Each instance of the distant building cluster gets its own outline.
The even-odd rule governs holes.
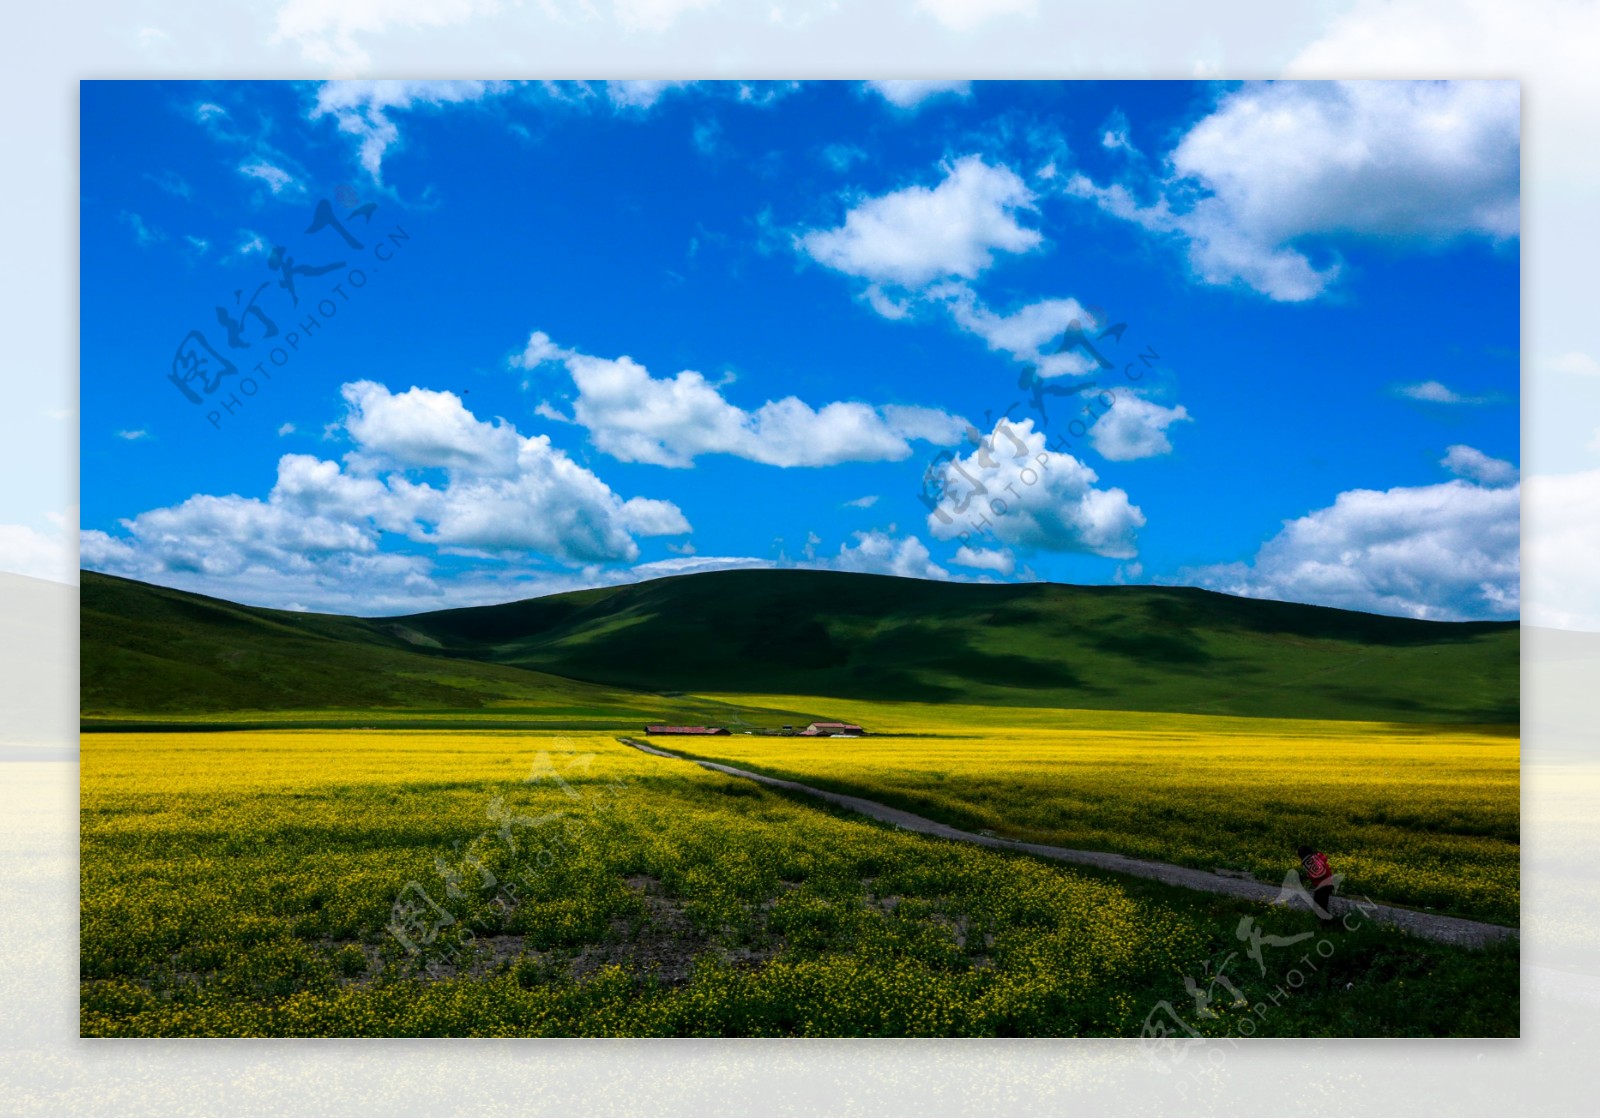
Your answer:
[[[798,733],[802,736],[854,737],[866,733],[860,725],[838,722],[813,722]]]
[[[780,732],[764,731],[758,733],[797,736],[855,737],[865,735],[865,730],[859,725],[842,722],[814,722],[799,730],[792,725],[785,725]],[[650,724],[645,727],[645,735],[650,736],[687,736],[726,735],[731,732],[723,726]]]

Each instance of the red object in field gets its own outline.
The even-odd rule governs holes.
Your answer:
[[[725,727],[691,726],[648,725],[645,729],[646,735],[724,735],[729,733]]]
[[[1331,877],[1331,871],[1327,857],[1322,852],[1315,852],[1303,859],[1303,864],[1313,887],[1317,886],[1327,879]]]

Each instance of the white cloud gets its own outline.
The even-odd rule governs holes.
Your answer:
[[[970,95],[970,82],[954,80],[883,80],[866,82],[866,86],[900,109],[914,109],[930,98],[941,95],[953,95],[964,98]]]
[[[238,243],[233,251],[233,255],[237,257],[244,257],[268,251],[268,246],[265,240],[260,235],[248,230],[240,230],[238,234]]]
[[[837,556],[825,565],[836,570],[885,574],[911,578],[946,580],[950,573],[932,561],[928,548],[915,536],[896,538],[880,531],[853,533],[856,543],[842,545]]]
[[[400,139],[399,131],[390,114],[421,106],[433,108],[476,101],[506,93],[514,86],[510,82],[462,81],[352,80],[323,82],[318,88],[315,102],[308,115],[313,121],[327,115],[333,118],[339,130],[357,139],[359,161],[375,183],[382,182],[382,162],[388,152]]]
[[[1552,359],[1547,363],[1549,368],[1557,372],[1581,376],[1600,376],[1600,362],[1588,354],[1578,351],[1572,351]]]
[[[914,289],[947,277],[974,278],[992,264],[996,252],[1025,253],[1042,244],[1042,234],[1018,223],[1017,215],[1035,210],[1035,195],[1015,172],[1003,165],[992,165],[976,154],[943,165],[944,178],[934,187],[915,185],[857,202],[840,227],[810,231],[795,237],[796,248],[829,268],[872,281]]]
[[[344,385],[347,413],[337,426],[356,443],[343,465],[300,453],[281,456],[275,483],[265,499],[197,494],[178,505],[150,510],[122,522],[123,534],[83,533],[85,565],[131,577],[166,582],[181,575],[286,601],[304,601],[334,586],[360,598],[360,580],[374,579],[374,601],[437,595],[429,557],[384,550],[384,533],[448,552],[503,558],[538,556],[572,566],[637,560],[636,536],[681,535],[691,530],[681,511],[670,502],[640,497],[625,500],[541,436],[523,438],[509,424],[479,421],[453,394],[415,388],[397,395],[372,381]]]
[[[1516,482],[1519,472],[1516,466],[1507,461],[1494,458],[1472,447],[1462,444],[1450,445],[1440,464],[1458,477],[1487,486],[1501,486]]]
[[[544,332],[534,332],[525,351],[511,363],[530,370],[548,362],[559,362],[566,369],[579,393],[572,403],[574,421],[587,429],[596,448],[620,460],[686,468],[703,454],[726,454],[776,466],[824,466],[850,461],[900,460],[909,456],[914,439],[944,444],[957,442],[965,429],[965,420],[933,409],[896,405],[874,406],[856,402],[834,402],[816,409],[794,397],[768,402],[749,412],[724,398],[720,388],[698,372],[686,370],[667,378],[652,378],[647,368],[625,356],[609,360],[558,347]]]
[[[1138,151],[1130,141],[1130,124],[1126,115],[1120,110],[1115,110],[1102,128],[1101,146],[1110,151],[1125,151],[1137,155]]]
[[[1514,617],[1518,608],[1520,486],[1484,487],[1458,480],[1431,486],[1349,491],[1339,494],[1333,505],[1286,523],[1284,529],[1264,545],[1251,562],[1221,565],[1185,572],[1183,581],[1238,595],[1437,620]]]
[[[291,422],[285,422],[278,427],[277,434],[281,437],[286,436],[295,432],[297,427]]]
[[[1074,298],[1044,299],[1022,306],[1008,315],[994,312],[984,305],[969,285],[957,281],[936,285],[928,294],[944,306],[958,327],[983,339],[991,351],[1006,353],[1018,362],[1031,366],[1044,378],[1087,373],[1098,368],[1097,363],[1076,348],[1059,354],[1051,347],[1074,320],[1091,328],[1096,318]]]
[[[710,571],[735,570],[770,569],[777,566],[773,560],[756,557],[726,556],[695,556],[691,547],[688,554],[675,558],[653,561],[636,565],[627,571],[628,582]]]
[[[963,545],[958,548],[952,560],[954,564],[971,568],[991,571],[1003,576],[1009,576],[1015,569],[1015,558],[1008,550],[976,548]]]
[[[1397,395],[1412,399],[1437,403],[1455,403],[1462,402],[1464,398],[1437,380],[1429,381],[1396,385],[1394,389]]]
[[[349,408],[342,425],[357,444],[361,458],[392,468],[438,468],[473,474],[507,476],[516,472],[523,441],[514,428],[503,420],[491,424],[477,419],[454,393],[415,388],[393,395],[385,386],[369,380],[345,384],[340,391]]]
[[[1068,182],[1068,193],[1091,200],[1108,213],[1186,242],[1191,269],[1205,284],[1244,284],[1278,301],[1302,301],[1319,296],[1338,275],[1337,261],[1312,264],[1308,242],[1322,243],[1339,236],[1374,238],[1394,243],[1437,245],[1468,235],[1499,241],[1518,236],[1520,197],[1520,102],[1517,84],[1509,81],[1374,82],[1250,84],[1223,97],[1214,111],[1191,128],[1167,157],[1171,174],[1154,202],[1142,205],[1125,185],[1098,186],[1080,174]]]
[[[1118,393],[1111,407],[1105,411],[1090,429],[1090,440],[1096,451],[1110,461],[1127,461],[1152,457],[1170,453],[1173,449],[1166,430],[1174,423],[1192,420],[1184,406],[1164,407],[1131,392]]]
[[[865,509],[870,508],[877,503],[879,499],[879,495],[866,495],[855,499],[851,499],[841,504],[846,507]]]
[[[653,107],[665,94],[692,86],[695,82],[684,80],[625,80],[606,82],[606,93],[613,106],[622,109],[647,109]]]
[[[916,6],[953,31],[969,32],[995,17],[1009,15],[1022,15],[1031,16],[1037,11],[1037,0],[916,0]]]
[[[150,438],[148,431],[141,429],[134,429],[130,430],[120,430],[116,432],[117,437],[129,441],[133,441],[144,440]]]
[[[274,196],[281,195],[286,192],[297,195],[304,192],[303,186],[288,172],[260,158],[241,163],[238,169],[241,174],[264,183]]]
[[[991,532],[1003,545],[1054,552],[1084,553],[1127,559],[1137,554],[1136,535],[1147,519],[1121,488],[1097,489],[1098,474],[1071,455],[1048,450],[1044,433],[1034,431],[1031,418],[1011,424],[1001,419],[981,447],[946,464],[942,472],[945,500],[927,516],[928,527],[936,539],[974,539],[979,532]]]
[[[1429,403],[1452,404],[1478,404],[1487,403],[1490,398],[1469,396],[1456,392],[1437,380],[1430,380],[1422,382],[1397,384],[1393,389],[1394,393],[1405,398]]]
[[[139,214],[127,211],[121,213],[121,219],[132,228],[137,243],[142,247],[147,247],[165,239],[165,234],[149,226]]]

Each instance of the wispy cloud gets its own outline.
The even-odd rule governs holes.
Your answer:
[[[970,82],[951,80],[882,80],[867,82],[865,86],[899,109],[914,110],[931,98],[943,95],[964,98],[970,96]]]
[[[241,163],[237,170],[245,176],[259,181],[266,185],[273,195],[282,195],[286,193],[296,195],[304,192],[303,186],[288,172],[263,159],[253,159]]]
[[[1430,380],[1420,382],[1396,384],[1391,390],[1400,397],[1421,402],[1453,405],[1457,404],[1470,405],[1489,403],[1495,398],[1488,396],[1469,396],[1456,392],[1437,380]]]
[[[148,247],[165,239],[165,234],[149,226],[139,214],[129,211],[123,211],[120,218],[132,229],[135,239],[140,246]]]

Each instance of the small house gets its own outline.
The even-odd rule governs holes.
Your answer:
[[[854,737],[863,735],[867,732],[859,725],[840,722],[814,722],[798,733],[804,736]]]
[[[730,733],[725,727],[698,726],[684,726],[654,724],[645,726],[646,736],[691,735],[726,735]]]

